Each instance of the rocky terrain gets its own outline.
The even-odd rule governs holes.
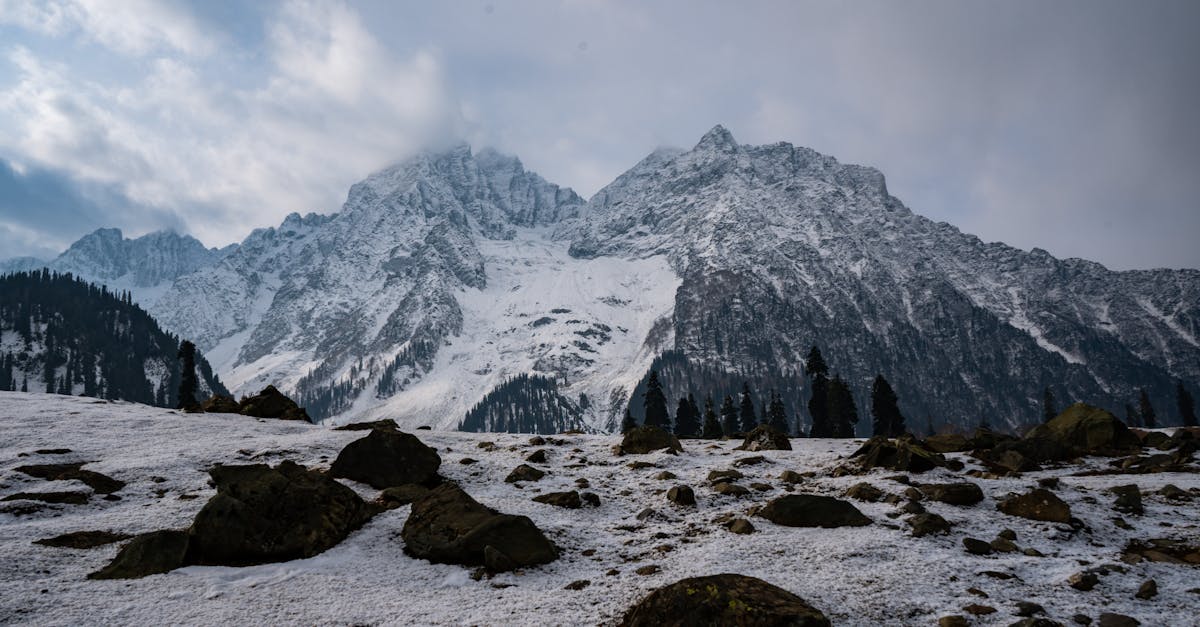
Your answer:
[[[534,624],[653,624],[671,615],[687,618],[787,616],[809,625],[1188,625],[1200,614],[1200,486],[1194,434],[1177,430],[1132,431],[1101,410],[1078,404],[1022,439],[984,432],[919,440],[785,439],[762,427],[745,440],[683,440],[643,427],[627,436],[479,434],[429,430],[403,432],[387,421],[336,430],[299,421],[214,413],[186,414],[131,404],[40,394],[0,393],[0,551],[0,623]]]

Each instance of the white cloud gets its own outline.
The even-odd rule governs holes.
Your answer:
[[[152,0],[121,0],[115,1],[93,0],[0,0],[0,23],[7,23],[47,35],[60,36],[71,34],[77,31],[87,38],[118,52],[142,56],[157,50],[171,50],[190,55],[210,54],[214,47],[213,42],[202,33],[195,20],[185,11],[165,2]]]
[[[184,59],[161,57],[149,61],[149,74],[127,85],[91,81],[68,68],[43,61],[22,47],[10,52],[9,60],[19,77],[0,97],[0,144],[0,153],[70,173],[82,181],[117,185],[134,203],[176,210],[194,235],[213,245],[239,239],[252,228],[278,222],[287,212],[336,211],[350,184],[444,134],[457,122],[457,109],[445,94],[439,64],[429,52],[420,51],[406,59],[392,59],[348,8],[337,4],[298,2],[285,5],[269,26],[270,62],[252,82],[235,83],[207,66]]]

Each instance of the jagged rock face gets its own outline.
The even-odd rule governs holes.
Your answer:
[[[198,345],[224,356],[222,369],[239,390],[272,382],[295,394],[314,416],[324,417],[344,411],[358,399],[386,398],[407,388],[428,371],[446,339],[463,333],[463,312],[457,295],[464,289],[482,290],[488,282],[478,240],[512,238],[515,226],[538,227],[575,214],[584,202],[576,195],[523,170],[519,161],[486,150],[476,157],[465,145],[439,155],[423,155],[375,174],[352,187],[341,212],[333,216],[289,217],[279,229],[258,230],[235,252],[214,267],[182,279],[162,298],[154,311],[172,328],[185,329]]]
[[[115,288],[133,289],[158,287],[196,270],[214,264],[233,249],[207,249],[196,238],[167,231],[154,232],[134,239],[126,239],[120,229],[108,228],[98,230],[79,239],[57,258],[43,265],[60,272],[68,272],[92,282],[103,283]]]
[[[1145,386],[1162,406],[1170,406],[1172,378],[1200,379],[1200,271],[1112,272],[1090,261],[1055,259],[1039,249],[1029,253],[998,244],[987,244],[952,227],[915,215],[888,193],[881,173],[783,143],[764,146],[739,146],[725,129],[716,127],[691,152],[656,152],[590,199],[583,222],[565,230],[573,239],[571,253],[581,257],[667,255],[683,280],[674,303],[675,347],[697,361],[727,367],[794,368],[809,345],[818,344],[833,368],[853,384],[861,408],[875,372],[895,379],[903,411],[918,422],[928,415],[941,422],[976,424],[982,419],[1015,426],[1035,420],[1040,390],[1048,384],[1060,398],[1086,398],[1115,407],[1135,397],[1136,388]]]

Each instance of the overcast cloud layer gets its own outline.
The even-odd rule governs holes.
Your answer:
[[[787,141],[884,171],[891,191],[915,211],[991,240],[1100,261],[1113,268],[1200,267],[1200,2],[1176,2],[760,2],[388,2],[176,3],[145,0],[0,0],[0,256],[51,255],[94,227],[117,226],[134,235],[166,227],[190,233],[214,247],[242,239],[252,228],[277,224],[288,212],[336,212],[352,182],[421,148],[460,139],[518,155],[530,169],[587,197],[660,144],[689,147],[713,124],[725,124],[742,143]]]

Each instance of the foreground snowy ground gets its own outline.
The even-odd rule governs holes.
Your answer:
[[[998,480],[967,478],[983,487],[985,501],[970,507],[925,503],[956,526],[949,535],[913,538],[892,504],[854,502],[875,524],[860,528],[794,529],[750,517],[758,532],[739,536],[713,521],[723,514],[745,515],[747,509],[786,493],[778,475],[785,470],[817,473],[794,490],[838,496],[861,480],[897,495],[907,486],[885,478],[895,472],[832,478],[830,472],[860,441],[793,439],[796,450],[763,452],[769,463],[741,467],[744,486],[761,481],[772,489],[738,498],[715,494],[704,477],[752,454],[733,450],[737,442],[684,441],[685,455],[613,456],[614,436],[561,435],[562,444],[532,447],[527,436],[417,431],[422,440],[440,451],[443,475],[459,483],[478,500],[505,513],[528,515],[563,550],[561,559],[544,567],[474,581],[467,567],[433,564],[405,555],[399,533],[410,507],[385,511],[338,546],[312,559],[242,568],[191,567],[138,580],[92,581],[85,578],[115,556],[120,543],[84,550],[38,546],[34,540],[85,529],[135,533],[186,526],[212,494],[205,469],[216,463],[276,463],[284,459],[326,468],[342,447],[365,434],[234,415],[188,415],[136,405],[48,395],[0,393],[0,498],[19,492],[88,491],[81,483],[33,479],[12,470],[24,464],[88,461],[87,468],[127,482],[117,502],[94,496],[84,505],[46,505],[38,511],[20,513],[27,500],[0,503],[0,623],[75,624],[427,624],[580,625],[611,624],[648,591],[686,577],[731,572],[755,576],[800,595],[825,613],[835,625],[929,625],[976,602],[998,611],[972,620],[979,625],[1013,624],[1017,600],[1042,604],[1049,616],[1067,624],[1077,612],[1095,618],[1105,610],[1130,615],[1149,625],[1200,625],[1200,567],[1157,563],[1122,564],[1119,555],[1127,540],[1170,537],[1200,541],[1200,498],[1176,503],[1146,494],[1144,516],[1124,516],[1133,529],[1117,528],[1108,487],[1136,482],[1145,494],[1171,483],[1185,490],[1200,488],[1200,474],[1069,476],[1078,466]],[[1063,476],[1058,493],[1091,531],[1072,535],[1063,526],[1007,516],[995,510],[996,497],[1028,489],[1044,476]],[[1046,557],[967,555],[961,544],[965,536],[991,540],[1005,527],[1016,532],[1019,547],[1037,549]],[[529,500],[538,493],[577,489],[576,479],[586,478],[602,506],[569,511]],[[537,447],[548,450],[545,479],[518,487],[503,478]],[[1119,564],[1128,571],[1106,575],[1091,592],[1076,591],[1065,582],[1072,573],[1106,564]],[[684,509],[667,502],[664,491],[682,482],[696,489],[697,507]],[[940,470],[912,477],[915,483],[961,480],[962,474]],[[1139,584],[1153,577],[1160,592],[1153,600],[1134,599]],[[347,483],[369,500],[379,493],[366,485]],[[636,519],[648,507],[659,511],[661,519]],[[35,450],[69,448],[70,454],[38,454]],[[634,460],[653,462],[655,468],[630,469]],[[563,589],[576,580],[590,580],[582,590]],[[679,476],[671,481],[655,479],[664,469]],[[657,564],[655,574],[638,575],[636,569]],[[490,453],[477,445],[485,440],[497,443]]]

